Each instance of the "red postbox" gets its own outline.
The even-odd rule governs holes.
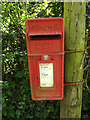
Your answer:
[[[29,70],[31,89],[32,99],[35,100],[59,100],[63,99],[64,93],[64,22],[63,18],[42,18],[38,19],[27,19],[25,23],[26,29],[26,40],[27,46],[28,60]]]

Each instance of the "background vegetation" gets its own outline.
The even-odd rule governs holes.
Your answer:
[[[38,118],[42,120],[43,120],[43,118],[47,119],[48,118],[55,118],[59,119],[60,109],[60,101],[33,101],[31,98],[31,94],[29,78],[28,64],[27,57],[26,39],[25,34],[25,20],[27,19],[36,18],[57,17],[63,17],[63,12],[64,8],[63,3],[58,2],[50,2],[46,3],[38,2],[33,2],[23,3],[17,2],[15,3],[1,3],[2,5],[2,56],[3,56],[2,60],[3,60],[2,66],[2,70],[3,86],[2,84],[3,89],[2,100],[3,105],[2,103],[3,113],[2,111],[3,116],[3,120],[7,120],[9,119],[11,120],[21,118],[19,119],[25,120],[28,118]],[[85,46],[87,50],[85,54],[84,76],[86,82],[84,84],[83,94],[82,119],[85,118],[89,119],[89,102],[88,97],[89,92],[90,92],[88,83],[89,75],[89,41],[89,9],[90,3],[87,3],[86,18],[86,35]]]

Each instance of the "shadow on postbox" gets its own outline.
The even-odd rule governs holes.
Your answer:
[[[32,99],[35,100],[59,100],[63,99],[64,93],[64,22],[63,18],[41,18],[39,19],[28,19],[25,21],[26,31],[26,39],[27,47],[28,59],[28,63],[30,79],[31,89]]]

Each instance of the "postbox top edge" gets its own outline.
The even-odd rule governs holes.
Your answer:
[[[43,21],[46,20],[44,21],[49,20],[60,20],[64,21],[65,20],[61,17],[55,17],[51,18],[38,18],[30,19],[26,19],[25,22],[34,21],[39,21],[39,20]]]

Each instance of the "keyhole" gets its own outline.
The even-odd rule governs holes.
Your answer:
[[[36,77],[37,79],[38,81],[38,76]]]

